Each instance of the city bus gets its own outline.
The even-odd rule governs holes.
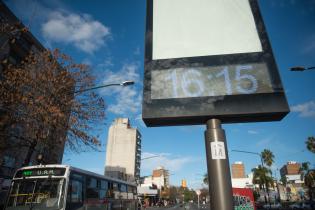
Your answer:
[[[136,184],[112,178],[70,166],[64,165],[38,165],[34,166],[23,167],[17,170],[13,178],[6,202],[5,209],[10,210],[42,210],[46,209],[51,210],[63,209],[70,210],[102,210],[137,210],[137,188]]]

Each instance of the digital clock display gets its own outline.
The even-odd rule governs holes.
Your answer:
[[[251,94],[273,92],[273,90],[266,64],[258,64],[252,63],[254,64],[207,67],[178,68],[163,70],[156,70],[152,71],[151,88],[151,99],[163,99],[180,98],[195,97],[218,96],[228,95]]]
[[[281,120],[289,112],[289,108],[276,63],[262,17],[259,8],[258,0],[227,0],[223,1],[205,0],[201,1],[191,0],[147,0],[147,9],[145,45],[143,98],[142,109],[142,119],[147,126],[170,126],[206,124],[209,119],[219,119],[223,123],[235,123],[273,121]]]

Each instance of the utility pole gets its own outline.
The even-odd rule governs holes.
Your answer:
[[[205,132],[205,140],[207,161],[208,179],[209,186],[210,204],[210,209],[215,210],[234,210],[233,201],[233,197],[231,179],[230,171],[229,166],[228,153],[226,141],[225,132],[221,127],[221,121],[217,119],[212,119],[207,121],[207,129]]]

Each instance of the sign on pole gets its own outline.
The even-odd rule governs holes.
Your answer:
[[[268,121],[280,120],[288,113],[289,109],[276,64],[262,18],[259,9],[257,0],[227,0],[223,1],[211,0],[147,0],[147,9],[145,51],[145,65],[143,107],[142,117],[147,126],[184,125],[205,124],[208,119],[219,119],[224,123]]]
[[[196,194],[199,196],[201,193],[201,191],[200,190],[196,190]]]

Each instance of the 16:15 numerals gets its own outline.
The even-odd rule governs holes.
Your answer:
[[[207,90],[210,88],[206,88],[204,83],[206,82],[211,84],[211,80],[222,77],[224,80],[224,86],[225,88],[224,95],[243,94],[251,94],[256,92],[258,88],[258,84],[257,80],[253,75],[248,73],[248,72],[253,70],[252,65],[242,65],[234,67],[235,75],[232,79],[230,75],[231,73],[228,68],[229,67],[224,67],[221,71],[217,72],[209,73],[205,75],[202,71],[206,71],[192,68],[181,71],[177,69],[171,71],[165,79],[171,81],[172,85],[172,93],[174,98],[183,97],[192,97],[209,96],[222,95],[222,92],[218,93],[215,93],[214,90]],[[179,93],[178,88],[181,88],[183,95]]]

